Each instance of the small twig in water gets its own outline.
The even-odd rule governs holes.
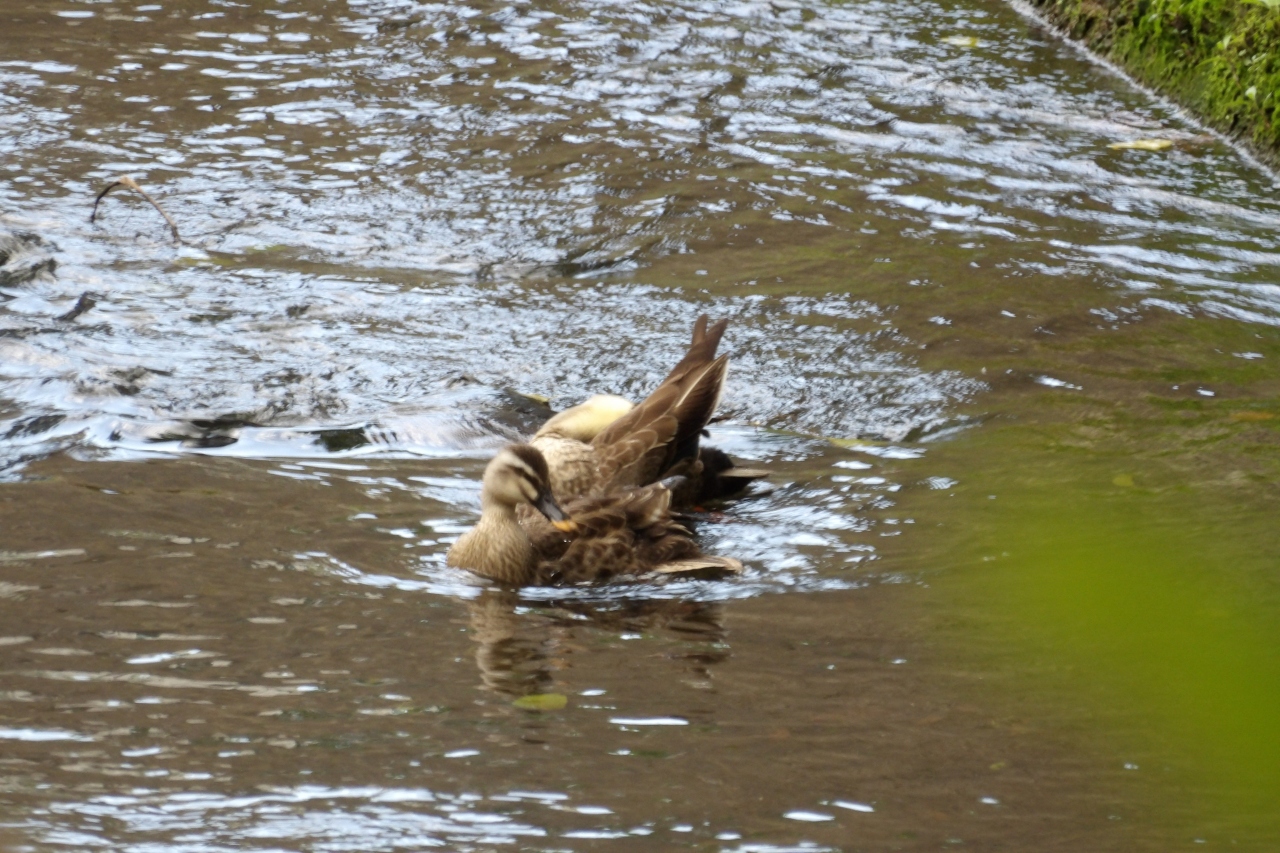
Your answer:
[[[170,227],[173,238],[178,242],[182,242],[178,229],[173,220],[154,198],[145,192],[134,179],[129,176],[122,176],[102,190],[95,199],[90,219],[91,223],[95,222],[99,204],[104,197],[113,189],[120,186],[136,191],[162,215]]]
[[[77,318],[97,305],[97,295],[91,291],[87,291],[81,295],[73,308],[55,319],[61,321],[70,322],[76,320]]]

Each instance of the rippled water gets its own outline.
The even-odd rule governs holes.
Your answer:
[[[734,316],[735,378],[727,404],[741,420],[818,434],[893,436],[946,424],[949,405],[981,390],[978,380],[914,366],[889,304],[860,296],[865,281],[896,287],[961,287],[926,259],[944,253],[958,269],[994,266],[1005,277],[1097,276],[1122,288],[1101,309],[1197,310],[1275,322],[1274,237],[1278,209],[1258,199],[1259,174],[1209,138],[1167,123],[1167,117],[1033,36],[1004,8],[723,4],[552,7],[364,4],[256,12],[214,2],[142,10],[91,4],[27,8],[4,64],[8,223],[53,242],[32,248],[59,263],[56,275],[5,290],[5,394],[12,402],[10,457],[71,441],[107,451],[192,433],[191,422],[322,427],[385,422],[392,447],[453,447],[499,399],[445,389],[457,380],[569,402],[599,388],[638,395],[653,383],[700,309]],[[182,228],[186,245],[171,245],[157,213],[124,195],[107,197],[97,228],[84,222],[92,193],[126,171],[154,190]],[[1187,148],[1159,157],[1106,150],[1106,142],[1160,132]],[[289,455],[310,442],[277,433],[262,438]],[[59,323],[84,292],[96,294],[93,309]],[[974,49],[945,42],[957,33],[980,40]]]
[[[1003,713],[959,700],[967,674],[923,651],[914,585],[926,570],[910,548],[988,496],[965,491],[992,466],[1007,472],[993,490],[1037,476],[1039,462],[937,451],[963,436],[1041,420],[1080,428],[1062,446],[1117,449],[1115,420],[1231,404],[1246,458],[1262,458],[1280,299],[1274,181],[1246,158],[998,3],[760,2],[473,4],[294,0],[264,8],[214,0],[9,2],[0,37],[0,456],[7,519],[0,606],[12,611],[4,663],[6,827],[40,848],[221,849],[596,849],[620,844],[764,851],[1037,844],[1018,819],[1055,819],[1094,849],[1159,849],[1178,834],[1158,820],[1118,835],[1087,792],[1143,801],[1104,746],[1028,736]],[[480,469],[492,449],[592,392],[642,396],[666,372],[699,313],[728,317],[732,372],[715,443],[775,470],[768,489],[699,523],[704,545],[747,562],[741,580],[532,592],[506,602],[442,563],[445,547],[475,516]],[[1204,428],[1159,461],[1183,472],[1222,463]],[[181,241],[138,195],[117,188],[88,220],[96,193],[128,173],[173,216]],[[569,710],[540,716],[509,703],[539,691],[573,696]],[[1017,753],[1043,774],[988,780]],[[1108,149],[1112,141],[1172,139],[1165,152]]]

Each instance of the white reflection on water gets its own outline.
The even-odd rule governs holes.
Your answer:
[[[521,838],[547,836],[546,830],[501,813],[476,810],[478,796],[440,794],[424,789],[396,788],[299,786],[257,795],[232,796],[210,793],[141,793],[95,797],[79,803],[58,803],[38,812],[28,825],[45,845],[101,847],[112,837],[90,825],[111,817],[134,839],[118,845],[124,851],[149,851],[163,849],[175,853],[244,850],[245,844],[279,840],[295,850],[299,844],[316,851],[362,851],[419,847],[476,850],[494,844],[509,844]],[[68,820],[81,824],[73,828],[64,825]]]
[[[0,739],[15,740],[30,742],[65,741],[92,742],[94,738],[69,731],[26,728],[0,728]]]
[[[549,824],[580,817],[613,819],[610,810],[587,806],[575,809],[567,806],[568,794],[513,792],[486,798],[473,793],[453,794],[417,788],[295,786],[239,796],[194,791],[177,793],[138,789],[128,794],[94,796],[84,801],[56,803],[34,811],[21,827],[49,848],[93,849],[110,845],[127,853],[229,853],[276,840],[286,847],[326,853],[430,848],[463,851],[493,850],[493,845],[515,845],[522,850],[560,850],[557,839],[619,839],[653,834],[654,826],[539,826],[540,818]],[[802,841],[796,845],[752,843],[733,848],[740,853],[817,853],[833,849]],[[700,828],[690,840],[697,841],[718,837],[715,828]],[[735,832],[719,831],[721,840],[741,837]],[[685,832],[693,827],[672,827]]]

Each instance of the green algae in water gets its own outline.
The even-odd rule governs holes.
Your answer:
[[[1033,4],[1091,48],[1115,60],[1140,79],[1190,107],[1217,128],[1252,142],[1273,163],[1280,157],[1280,16],[1272,0],[1105,0],[1101,3],[1084,0],[1032,0]]]
[[[532,694],[520,697],[512,702],[514,706],[522,710],[539,712],[561,710],[567,706],[567,697],[562,694],[549,693],[547,694]]]
[[[1280,603],[1280,580],[1275,573],[1276,535],[1256,487],[1241,486],[1234,508],[1203,483],[1170,484],[1167,471],[1143,470],[1148,461],[1134,456],[1120,469],[1115,458],[1056,460],[1042,451],[1018,454],[1025,467],[1043,475],[1034,484],[1012,472],[970,476],[973,492],[997,492],[995,499],[973,500],[955,519],[966,543],[951,543],[951,568],[930,581],[963,635],[966,656],[987,682],[1003,685],[1018,711],[1058,732],[1073,731],[1097,754],[1114,756],[1114,766],[1147,774],[1135,782],[1151,786],[1164,822],[1184,823],[1188,831],[1220,843],[1247,842],[1280,831],[1280,715],[1280,625],[1272,618]],[[1028,439],[1012,430],[999,442],[1005,446]]]

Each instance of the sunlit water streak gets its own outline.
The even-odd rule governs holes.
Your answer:
[[[90,849],[106,844],[102,823],[120,823],[127,833],[168,838],[164,850],[185,853],[243,850],[246,843],[263,844],[275,841],[291,846],[301,843],[313,851],[354,851],[413,848],[470,851],[493,850],[495,845],[517,845],[524,850],[555,850],[565,839],[626,840],[653,837],[682,846],[719,840],[723,849],[743,853],[820,853],[833,849],[808,842],[792,845],[751,842],[729,846],[742,837],[737,832],[678,824],[621,826],[608,809],[574,805],[568,795],[552,792],[513,792],[487,797],[468,793],[454,794],[420,788],[366,787],[330,788],[304,785],[248,796],[231,797],[214,793],[169,793],[141,788],[128,795],[98,796],[73,805],[54,805],[33,815],[25,827],[52,849]],[[155,842],[112,843],[126,852],[156,850]],[[556,828],[543,828],[538,821],[550,821]],[[570,822],[576,814],[580,823],[575,829]]]
[[[956,376],[926,374],[845,325],[876,311],[854,300],[789,298],[766,308],[749,299],[693,304],[650,288],[601,288],[590,293],[591,303],[606,315],[562,311],[568,289],[544,295],[517,290],[457,285],[434,294],[418,290],[395,294],[348,292],[343,300],[361,304],[306,329],[300,348],[274,318],[258,324],[242,319],[239,332],[219,342],[182,314],[167,328],[160,315],[144,330],[92,328],[82,342],[87,365],[70,364],[66,335],[28,336],[0,341],[10,368],[9,397],[27,413],[2,423],[12,461],[66,443],[118,457],[144,452],[218,452],[242,456],[312,456],[332,451],[316,435],[326,430],[360,430],[361,451],[474,455],[532,429],[549,412],[504,390],[550,397],[560,407],[599,390],[641,397],[655,385],[683,345],[697,310],[735,318],[727,349],[737,356],[724,406],[737,416],[821,434],[898,436],[947,424],[947,405],[981,386]],[[850,394],[852,406],[831,407],[829,398]],[[654,315],[674,319],[655,328]]]

